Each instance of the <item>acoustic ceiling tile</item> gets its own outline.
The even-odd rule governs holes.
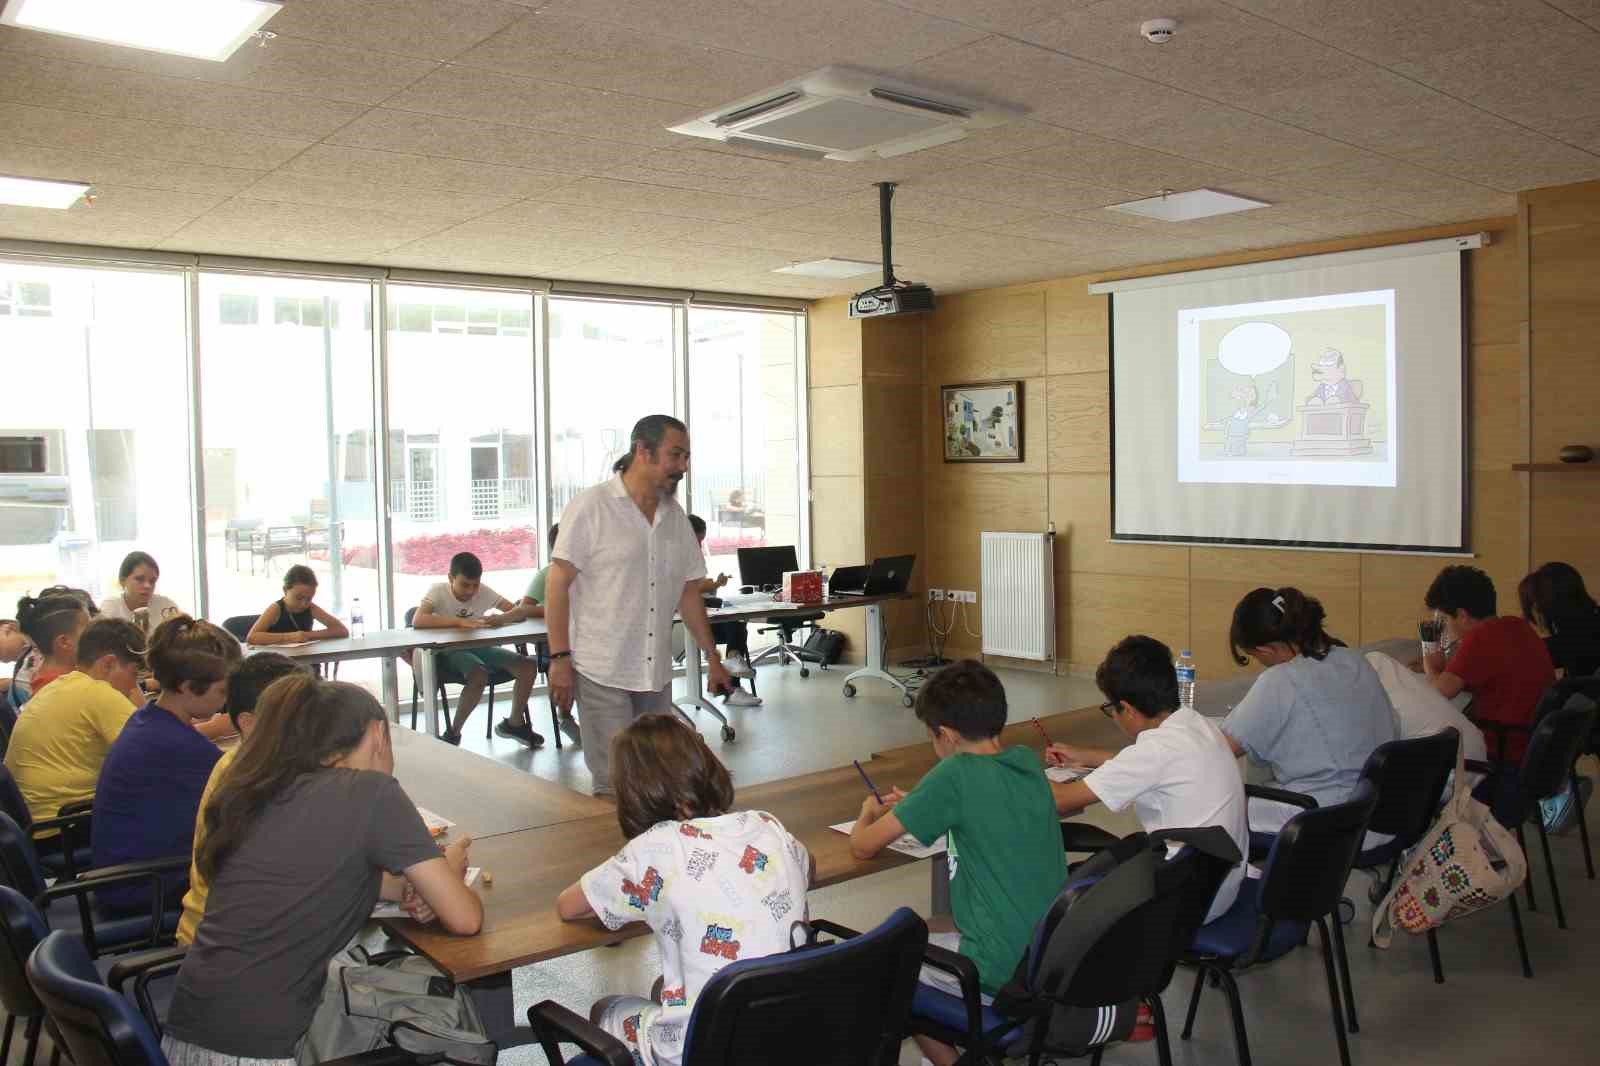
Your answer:
[[[94,203],[81,202],[66,211],[0,206],[0,233],[12,238],[106,245],[149,247],[224,200],[222,196],[181,193],[170,190],[101,185],[96,187]]]
[[[982,3],[974,3],[970,0],[899,0],[899,6],[926,14],[962,23],[996,33],[1014,33],[1028,26],[1056,17],[1065,9],[1092,4],[1097,0],[988,0]]]
[[[606,91],[521,78],[473,68],[446,65],[385,102],[389,108],[452,116],[462,119],[561,132],[654,147],[668,147],[679,137],[666,131],[665,125],[683,119],[682,105]]]
[[[760,216],[752,225],[762,228],[771,227],[872,240],[876,245],[880,230],[876,201],[876,190],[870,188],[844,199],[796,207],[786,207]],[[950,229],[918,220],[896,220],[895,239],[897,245],[942,234]]]
[[[646,159],[650,150],[616,141],[483,121],[463,122],[457,117],[375,107],[327,139],[330,143],[581,175]]]
[[[590,207],[652,213],[672,217],[722,221],[746,220],[783,206],[780,202],[752,197],[593,177],[587,177],[541,195],[541,199]]]
[[[4,77],[0,77],[0,100],[84,113],[229,130],[249,130],[282,135],[320,137],[346,123],[362,110],[360,105],[322,101],[312,97],[273,93],[65,62],[14,53],[3,53]]]
[[[893,201],[893,217],[896,222],[902,219],[913,219],[967,229],[981,229],[1001,225],[1031,216],[1035,212],[1029,207],[963,197],[925,189],[915,184],[908,183],[896,189]]]
[[[1581,150],[1547,136],[1506,124],[1495,123],[1495,128],[1482,128],[1469,137],[1395,153],[1396,158],[1468,181],[1508,192],[1600,178],[1600,155]]]
[[[1368,153],[1351,145],[1222,105],[1200,104],[1180,121],[1173,121],[1172,115],[1156,114],[1130,125],[1117,137],[1129,143],[1253,174],[1265,175],[1364,158]]]
[[[677,168],[672,158],[680,153],[659,150],[645,164],[629,164],[607,169],[595,176],[618,181],[649,184],[796,204],[812,202],[838,195],[859,183],[845,183],[783,164],[770,164],[765,170],[738,177]]]
[[[874,69],[891,69],[983,38],[986,31],[906,9],[883,0],[814,0],[800,5],[783,0],[748,0],[735,4],[712,0],[642,0],[620,5],[611,0],[554,0],[543,11],[549,15],[567,15],[628,26],[657,37],[731,50],[804,66],[851,64]]]
[[[1016,154],[1003,160],[1007,166],[1088,183],[1124,189],[1142,195],[1157,195],[1165,189],[1179,190],[1226,184],[1229,179],[1240,175],[1239,171],[1088,134],[1065,131],[1068,135],[1059,146]]]
[[[346,177],[316,177],[279,170],[264,177],[242,193],[249,199],[342,208],[371,209],[434,219],[444,222],[460,222],[508,205],[520,198],[514,195],[491,195],[394,184],[390,182]]]
[[[1387,0],[1263,0],[1231,0],[1237,6],[1285,28],[1385,66],[1425,57],[1508,35],[1530,24],[1563,22],[1563,14],[1545,0],[1411,0],[1405,4]]]
[[[0,116],[0,173],[25,176],[87,182],[93,185],[117,185],[131,188],[162,189],[223,197],[240,191],[262,176],[262,171],[103,153],[74,147],[58,148],[29,144],[5,135],[6,119]]]
[[[896,203],[905,194],[921,191],[1015,206],[1033,211],[1063,211],[1100,206],[1126,199],[1126,190],[1073,181],[1009,167],[1002,162],[974,164],[910,179],[896,192]]]
[[[491,213],[473,223],[488,228],[509,228],[540,235],[563,235],[558,239],[576,243],[595,238],[626,238],[634,240],[670,239],[687,236],[705,225],[699,220],[653,215],[647,213],[529,199]]]
[[[279,165],[314,142],[305,140],[94,115],[12,103],[0,108],[0,137],[36,145],[77,149],[85,151],[264,170]]]
[[[1188,0],[1179,12],[1152,11],[1147,0],[1111,0],[1068,12],[1060,18],[1025,28],[1020,34],[1024,39],[1224,102],[1246,103],[1267,92],[1333,78],[1365,64],[1355,57],[1216,0]],[[1182,27],[1170,43],[1155,47],[1137,32],[1142,21],[1158,14],[1177,14]]]
[[[804,73],[807,67],[716,48],[690,47],[631,26],[591,21],[547,13],[520,20],[455,59],[455,63],[531,78],[619,92],[682,104],[686,119],[694,109],[715,107]]]
[[[579,179],[574,175],[405,153],[320,144],[310,148],[283,167],[287,174],[355,183],[377,183],[436,190],[458,190],[468,196],[473,194],[519,198],[544,194]]]
[[[353,256],[364,256],[417,238],[442,228],[438,220],[371,210],[279,203],[235,197],[207,212],[167,239],[169,245],[176,241],[225,243],[232,240],[276,241],[286,245],[321,246]]]
[[[1339,164],[1297,172],[1294,176],[1297,183],[1329,194],[1423,217],[1436,217],[1441,204],[1448,204],[1459,218],[1487,217],[1515,212],[1515,196],[1463,181],[1397,160],[1380,157],[1356,164]]]
[[[313,3],[286,3],[266,27],[281,37],[301,38],[329,45],[444,60],[451,59],[531,12],[525,7],[499,0],[386,0],[381,4],[365,0],[319,0]]]

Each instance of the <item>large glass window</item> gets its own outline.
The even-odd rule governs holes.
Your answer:
[[[570,299],[548,300],[551,479],[552,521],[579,491],[610,478],[612,463],[626,451],[632,426],[641,416],[675,412],[675,347],[674,308],[665,305]]]
[[[689,343],[690,422],[693,454],[691,476],[693,508],[708,524],[706,544],[709,570],[738,576],[737,548],[793,544],[801,554],[802,495],[799,474],[799,371],[805,347],[805,318],[795,314],[691,308],[688,315]]]
[[[518,600],[544,555],[538,532],[535,484],[535,359],[532,335],[532,294],[395,285],[389,288],[389,505],[393,519],[397,623],[430,585],[445,579],[452,554],[471,550],[483,563],[485,583],[513,602]]]
[[[85,588],[98,599],[115,594],[117,565],[130,549],[149,551],[163,567],[158,591],[194,610],[184,275],[0,262],[0,365],[7,401],[0,413],[5,462],[0,473],[0,616],[12,616],[18,596],[56,583]]]
[[[373,483],[372,337],[368,327],[371,284],[281,277],[201,274],[199,304],[206,543],[205,556],[210,617],[219,623],[232,616],[252,618],[282,595],[282,576],[290,565],[307,564],[319,576],[318,605],[346,619],[358,597],[368,626],[378,627],[381,582],[377,565],[377,506]],[[376,680],[375,662],[350,665],[359,680]]]

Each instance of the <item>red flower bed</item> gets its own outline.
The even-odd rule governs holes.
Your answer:
[[[394,544],[396,571],[407,574],[444,576],[448,572],[450,559],[454,554],[465,551],[475,553],[486,571],[528,569],[538,566],[538,539],[533,529],[523,527],[504,529],[483,529],[454,533],[412,536]],[[373,567],[377,566],[377,550],[375,544],[344,548],[343,555],[346,565]]]
[[[764,535],[757,534],[738,537],[718,536],[708,536],[703,544],[706,554],[716,556],[732,554],[741,548],[762,547],[766,545],[766,540]]]

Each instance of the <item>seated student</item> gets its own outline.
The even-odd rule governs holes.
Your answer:
[[[875,856],[907,831],[925,846],[948,834],[951,903],[955,928],[933,931],[929,941],[966,955],[976,965],[986,1001],[1012,976],[1038,922],[1061,889],[1067,873],[1055,805],[1039,756],[1027,746],[1002,747],[998,737],[1008,718],[1003,684],[989,668],[967,659],[942,669],[920,686],[914,714],[927,728],[940,761],[908,795],[896,788],[886,791],[883,802],[869,792],[851,834],[851,853],[860,860]],[[918,1036],[923,1054],[940,1066],[956,1061],[955,1048]],[[922,982],[959,995],[959,987],[950,976],[924,968]]]
[[[1116,644],[1096,670],[1095,682],[1108,701],[1101,708],[1134,743],[1117,752],[1052,743],[1045,753],[1047,764],[1094,767],[1082,780],[1051,784],[1058,814],[1072,816],[1098,800],[1114,812],[1133,804],[1141,827],[1150,834],[1161,830],[1215,826],[1226,831],[1243,856],[1249,854],[1249,830],[1243,780],[1229,741],[1215,724],[1192,709],[1181,709],[1172,649],[1150,636],[1134,635]],[[1212,903],[1207,922],[1225,913],[1235,900],[1247,866],[1241,862],[1222,883]]]
[[[1523,578],[1518,588],[1522,617],[1545,635],[1545,642],[1556,669],[1568,678],[1585,677],[1600,674],[1600,607],[1589,595],[1581,574],[1570,565],[1562,562],[1549,562]]]
[[[544,744],[544,737],[533,730],[528,718],[528,703],[537,672],[535,661],[503,647],[492,646],[443,652],[438,659],[465,680],[451,724],[442,739],[459,746],[462,729],[481,697],[492,671],[502,669],[514,676],[511,716],[495,724],[496,735],[517,740],[534,749]],[[514,604],[481,582],[483,565],[474,554],[462,551],[451,558],[447,581],[434,584],[423,596],[412,622],[416,628],[492,628],[515,623],[527,617],[527,608]]]
[[[89,621],[93,613],[83,599],[62,586],[44,590],[38,597],[23,596],[19,599],[17,607],[17,625],[38,653],[39,661],[29,681],[30,697],[37,694],[54,680],[76,670],[76,644],[80,634]]]
[[[284,596],[271,604],[260,614],[247,635],[245,643],[252,645],[286,644],[347,637],[350,633],[344,623],[312,602],[318,587],[318,578],[312,568],[297,563],[286,570],[283,579]]]
[[[239,645],[230,635],[212,624],[181,615],[160,624],[150,638],[146,658],[161,689],[159,697],[133,713],[104,760],[96,790],[91,842],[95,867],[190,855],[201,794],[221,753],[215,744],[194,727],[197,719],[208,719],[222,709],[226,693],[224,680],[231,665],[240,659]],[[135,884],[97,892],[101,906],[111,913],[133,913],[149,905],[149,889]],[[167,902],[176,907],[184,877],[174,874],[168,880]]]
[[[5,687],[4,695],[11,700],[13,707],[19,709],[31,694],[29,684],[34,673],[38,668],[40,657],[14,619],[0,619],[0,663],[15,663],[12,675]]]
[[[1398,737],[1393,707],[1376,673],[1360,654],[1347,648],[1324,630],[1325,612],[1320,602],[1291,587],[1256,589],[1247,594],[1235,608],[1230,629],[1230,648],[1237,664],[1246,664],[1246,654],[1266,668],[1220,725],[1235,754],[1245,754],[1269,766],[1279,787],[1311,796],[1322,806],[1344,801],[1355,788],[1368,756],[1381,744]],[[1257,801],[1249,805],[1252,830],[1277,832],[1300,809],[1287,804]],[[1368,834],[1369,847],[1388,839],[1380,834]]]
[[[152,556],[142,551],[132,551],[123,559],[118,572],[119,594],[105,599],[100,605],[100,612],[110,617],[132,621],[147,635],[160,623],[184,612],[173,600],[154,592],[160,573],[158,564]]]
[[[262,652],[246,657],[232,667],[226,680],[226,712],[240,737],[239,743],[227,749],[213,767],[202,794],[194,831],[194,851],[197,856],[203,846],[205,834],[205,808],[253,730],[257,716],[255,709],[262,693],[279,678],[292,674],[310,673],[305,666],[280,653]],[[191,860],[188,889],[182,900],[183,912],[176,929],[176,938],[180,944],[191,944],[205,912],[209,889],[205,877],[200,873],[197,860]]]
[[[1446,566],[1433,581],[1425,596],[1426,607],[1440,613],[1447,636],[1457,642],[1448,660],[1441,650],[1423,657],[1425,675],[1439,693],[1449,700],[1464,691],[1471,694],[1470,715],[1475,721],[1521,727],[1499,731],[1488,729],[1490,753],[1493,760],[1513,764],[1519,763],[1526,748],[1535,711],[1541,695],[1556,679],[1549,651],[1532,626],[1521,618],[1496,615],[1496,592],[1492,581],[1484,571],[1465,565]]]
[[[723,697],[727,706],[750,707],[762,705],[763,701],[753,693],[745,691],[739,683],[740,678],[754,678],[754,669],[749,663],[748,626],[743,620],[713,621],[711,628],[713,638],[727,647],[723,663],[733,681],[733,686]],[[732,579],[726,574],[719,574],[716,578],[708,577],[701,580],[700,589],[702,596],[712,597]],[[691,513],[687,518],[703,551],[707,528],[704,519]]]
[[[641,920],[651,927],[663,967],[658,1001],[635,996],[608,996],[593,1004],[590,1020],[629,1046],[638,1063],[673,1066],[681,1062],[685,1035],[699,995],[710,978],[731,962],[788,951],[793,923],[805,920],[812,863],[806,848],[771,815],[757,811],[730,813],[735,794],[730,775],[696,731],[672,714],[651,713],[638,718],[612,740],[611,763],[617,794],[617,818],[628,843],[614,856],[562,891],[556,909],[566,922],[596,917],[610,930]]]
[[[401,901],[418,921],[438,920],[451,934],[472,935],[482,927],[482,902],[463,882],[471,838],[458,840],[440,852],[412,802],[392,775],[394,762],[388,722],[380,704],[359,685],[319,681],[300,670],[269,685],[256,706],[256,723],[231,768],[205,807],[205,834],[194,861],[210,887],[205,914],[178,975],[161,1047],[173,1066],[216,1066],[281,1059],[291,1063],[322,999],[329,961],[363,928],[379,898]]]
[[[93,799],[102,763],[136,707],[130,693],[138,694],[137,675],[144,662],[144,637],[130,621],[100,617],[83,628],[76,645],[77,669],[59,678],[30,703],[28,713],[19,717],[4,758],[35,821],[57,817],[63,806]]]
[[[1375,651],[1366,653],[1364,657],[1377,674],[1395,710],[1399,739],[1409,739],[1436,734],[1447,728],[1456,728],[1466,759],[1482,761],[1487,758],[1485,741],[1482,731],[1449,700],[1445,699],[1424,677],[1388,655]]]
[[[550,567],[548,561],[545,566],[539,569],[531,579],[519,604],[527,618],[545,618],[546,588]],[[563,734],[574,744],[581,744],[581,730],[573,712],[575,708],[569,708],[559,713],[558,726]],[[553,523],[548,533],[547,559],[552,559],[560,523]],[[543,650],[540,665],[542,670],[548,671],[547,649]]]

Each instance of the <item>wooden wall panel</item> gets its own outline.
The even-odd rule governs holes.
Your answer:
[[[847,301],[841,297],[819,301],[813,305],[807,320],[809,355],[809,383],[812,388],[841,385],[859,384],[863,375],[862,334],[859,321],[848,319],[846,311]]]
[[[1049,468],[1051,473],[1097,473],[1110,471],[1110,409],[1109,372],[1097,372],[1048,377]]]
[[[1066,589],[1059,589],[1067,606],[1067,659],[1079,669],[1092,670],[1112,645],[1129,634],[1145,633],[1165,642],[1175,650],[1190,646],[1190,585],[1169,578],[1073,573],[1067,575]]]
[[[1109,326],[1109,297],[1089,294],[1086,283],[1079,279],[1061,279],[1045,286],[1046,317],[1047,373],[1051,375],[1107,371],[1109,366],[1110,335]]]
[[[940,299],[939,306],[928,318],[926,325],[926,372],[928,384],[938,385],[994,379],[1039,377],[1045,374],[1045,294],[1038,286],[1020,289],[1003,289],[964,293]]]
[[[862,372],[866,379],[884,379],[921,385],[923,376],[925,315],[862,320]]]
[[[813,477],[848,476],[858,477],[864,476],[863,387],[859,384],[810,389],[810,421],[811,469]]]
[[[1058,561],[1074,571],[1141,576],[1159,576],[1187,582],[1190,574],[1190,549],[1185,547],[1112,543],[1109,539],[1109,474],[1051,475],[1049,482],[1049,519],[1056,526]]]
[[[864,472],[869,477],[899,477],[914,481],[921,479],[924,462],[924,388],[919,382],[903,383],[899,382],[885,383],[870,378],[863,386],[862,404],[863,430],[865,443]]]
[[[1255,668],[1253,664],[1242,668],[1231,661],[1226,648],[1233,610],[1241,598],[1255,588],[1293,586],[1321,601],[1327,614],[1326,629],[1352,645],[1361,642],[1360,582],[1361,556],[1353,553],[1197,548],[1191,550],[1191,599],[1190,632],[1200,677],[1216,678]]]

